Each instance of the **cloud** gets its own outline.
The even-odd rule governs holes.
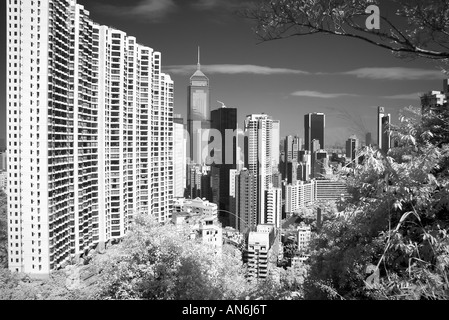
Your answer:
[[[384,96],[381,98],[388,99],[396,99],[401,100],[399,99],[406,100],[419,100],[422,93],[413,93],[409,94],[404,94],[388,96]]]
[[[244,0],[197,0],[192,3],[192,5],[195,9],[200,10],[213,10],[217,9],[222,10],[229,10],[233,11],[250,5],[254,3],[252,1]]]
[[[112,16],[136,19],[145,20],[153,23],[162,21],[166,15],[176,9],[176,5],[174,0],[140,0],[136,5],[132,6],[119,6],[108,4],[102,4],[97,6],[97,10]]]
[[[358,97],[358,95],[345,93],[325,93],[314,91],[297,91],[292,93],[291,92],[291,96],[301,97],[318,98],[330,99],[334,98],[347,97]]]
[[[266,75],[274,75],[278,74],[289,75],[294,75],[309,74],[308,72],[300,70],[283,68],[274,68],[265,66],[249,65],[223,64],[216,64],[214,65],[205,65],[201,67],[202,71],[207,74],[225,74],[230,75],[243,74]],[[174,65],[172,66],[168,66],[164,68],[164,72],[171,74],[184,75],[190,75],[194,73],[197,67],[193,65]]]
[[[377,80],[427,80],[444,79],[445,75],[441,71],[437,70],[418,69],[408,68],[394,67],[389,68],[362,68],[342,73],[341,74],[345,75],[349,75],[356,76],[357,78]]]

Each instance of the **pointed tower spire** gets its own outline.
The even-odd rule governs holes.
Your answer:
[[[198,59],[197,70],[200,70],[201,69],[200,58],[200,46],[198,46]]]

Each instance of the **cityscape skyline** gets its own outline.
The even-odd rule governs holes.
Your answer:
[[[139,7],[139,4],[152,4],[152,1],[128,1],[125,8],[123,1],[80,0],[79,4],[86,4],[92,18],[102,24],[114,26],[136,36],[140,43],[165,53],[162,61],[163,71],[171,75],[175,83],[175,104],[174,111],[186,119],[186,90],[183,85],[196,68],[197,46],[202,48],[202,70],[211,79],[211,111],[219,108],[218,99],[228,106],[238,109],[238,122],[240,127],[246,115],[264,112],[281,121],[281,136],[292,134],[303,138],[303,125],[301,119],[307,113],[322,112],[327,115],[327,132],[329,144],[337,142],[342,146],[350,135],[355,133],[362,141],[367,132],[374,133],[378,106],[388,108],[393,124],[397,121],[397,110],[409,105],[419,106],[419,94],[440,87],[440,80],[445,78],[432,63],[421,61],[403,61],[378,48],[351,40],[317,37],[287,40],[283,42],[269,42],[257,45],[257,40],[251,29],[251,22],[231,14],[225,14],[240,8],[235,2],[214,1],[209,3],[199,1],[188,4],[171,1],[160,1],[172,5],[158,9],[150,6]],[[151,18],[151,13],[158,10],[160,20],[140,19],[136,14],[136,8],[144,8]],[[1,117],[0,139],[5,139],[5,117]],[[1,80],[0,98],[6,101],[4,76]],[[0,112],[5,113],[5,104],[1,103]],[[1,9],[5,16],[6,2]],[[116,14],[117,8],[122,9],[120,16]],[[5,62],[5,51],[0,59]],[[4,75],[6,63],[2,63]],[[2,38],[7,34],[2,29]],[[329,60],[330,48],[333,54]],[[347,50],[348,44],[354,49]],[[366,132],[360,132],[364,126]]]

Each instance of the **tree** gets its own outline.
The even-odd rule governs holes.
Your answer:
[[[435,139],[434,128],[427,125],[441,120],[441,115],[429,113],[424,118],[418,117],[420,110],[409,107],[406,111],[411,117],[401,116],[401,126],[393,128],[395,138],[400,140],[399,147],[392,150],[386,155],[367,147],[364,152],[364,163],[349,173],[347,182],[351,196],[344,211],[324,224],[321,232],[313,242],[310,271],[305,287],[305,298],[384,299],[449,299],[449,237],[447,232],[449,228],[449,140],[442,135]]]
[[[401,56],[421,57],[439,60],[449,59],[449,2],[442,0],[395,0],[383,1],[381,7],[378,0],[356,0],[350,1],[336,0],[263,0],[257,2],[254,6],[243,11],[244,16],[256,22],[256,34],[263,41],[268,41],[315,34],[324,34],[358,39],[389,50]],[[373,12],[366,9],[372,5],[380,5],[380,30],[369,30],[366,26],[366,21]],[[386,13],[396,11],[392,17]]]
[[[181,230],[172,225],[160,225],[151,218],[146,216],[139,216],[131,230],[121,243],[109,249],[106,254],[97,256],[93,261],[100,273],[98,284],[101,288],[96,298],[103,299],[137,299],[160,300],[186,300],[195,299],[200,300],[233,299],[241,298],[247,290],[244,269],[240,256],[229,247],[225,246],[222,255],[215,254],[213,249],[195,240],[188,239],[189,229]]]
[[[8,260],[8,253],[7,232],[7,197],[4,192],[0,190],[0,268],[7,268]]]

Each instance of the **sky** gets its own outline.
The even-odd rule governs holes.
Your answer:
[[[408,61],[394,57],[389,51],[358,40],[337,38],[332,36],[316,35],[261,43],[253,31],[254,23],[235,14],[243,3],[239,0],[78,0],[90,13],[95,22],[114,27],[136,37],[138,42],[162,53],[162,71],[171,75],[175,85],[175,113],[181,114],[186,122],[187,106],[187,86],[197,63],[197,47],[201,47],[201,63],[203,71],[211,81],[212,110],[222,106],[217,100],[224,102],[226,106],[238,109],[239,127],[243,126],[244,116],[255,113],[265,113],[281,121],[281,136],[294,135],[304,136],[304,115],[311,112],[322,112],[326,114],[326,137],[328,145],[343,144],[354,132],[363,142],[367,131],[376,136],[377,106],[383,106],[392,116],[393,122],[397,122],[399,110],[409,105],[420,106],[419,94],[433,90],[442,90],[443,75],[434,63],[424,59]],[[0,97],[0,138],[6,137],[6,24],[4,19],[1,27],[2,40],[5,46],[0,55],[1,62]],[[2,13],[5,18],[6,1],[2,1]],[[381,13],[385,13],[388,7],[380,7]]]

